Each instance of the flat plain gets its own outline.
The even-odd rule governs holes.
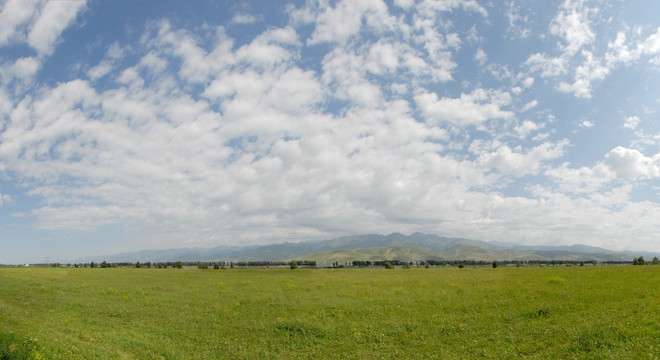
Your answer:
[[[297,269],[225,270],[130,268],[0,268],[0,359],[395,359],[503,359],[518,358],[541,359],[660,359],[660,266],[575,266],[571,267],[543,267],[368,269]]]

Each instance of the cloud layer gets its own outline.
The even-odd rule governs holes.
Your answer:
[[[522,20],[521,10],[512,0],[505,11],[474,1],[422,1],[418,3],[370,1],[311,2],[283,7],[279,25],[262,23],[266,17],[240,9],[224,23],[182,26],[165,17],[142,22],[134,41],[110,39],[94,61],[78,64],[64,80],[49,81],[42,77],[58,56],[65,29],[83,25],[90,4],[79,2],[8,1],[0,13],[0,47],[24,49],[2,59],[0,102],[0,172],[6,188],[0,188],[0,207],[16,218],[29,219],[35,228],[84,234],[105,227],[122,227],[145,247],[183,246],[182,238],[203,245],[315,239],[353,233],[421,231],[489,240],[536,243],[583,243],[614,248],[645,248],[658,251],[658,197],[636,198],[638,189],[652,189],[660,174],[660,154],[653,136],[658,130],[644,126],[653,109],[619,115],[619,131],[637,132],[634,141],[598,145],[604,150],[585,161],[574,158],[574,149],[589,141],[585,134],[602,126],[599,118],[570,116],[551,96],[572,96],[574,102],[596,101],[597,88],[612,74],[636,65],[653,67],[660,53],[658,30],[640,31],[629,39],[626,26],[610,38],[599,32],[602,15],[593,1],[564,1],[537,34],[513,27]],[[499,19],[507,19],[509,39],[519,41],[536,36],[552,44],[505,63],[487,42],[494,41],[483,29]],[[255,36],[239,38],[236,27],[252,26]],[[27,199],[38,199],[33,206],[18,206]],[[481,30],[462,26],[470,21],[480,25]]]

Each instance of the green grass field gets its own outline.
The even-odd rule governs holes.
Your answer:
[[[34,268],[0,268],[0,359],[28,358],[43,359],[454,359],[486,358],[637,359],[660,359],[660,266],[604,266],[599,267],[523,268],[478,268],[290,270],[254,270]]]

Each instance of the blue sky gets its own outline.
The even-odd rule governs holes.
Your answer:
[[[151,248],[204,247],[325,239],[348,234],[414,232],[525,244],[585,244],[607,248],[660,251],[660,125],[657,118],[660,104],[660,10],[652,1],[630,0],[503,1],[499,2],[445,0],[248,2],[180,1],[80,1],[0,0],[0,263],[43,262]]]

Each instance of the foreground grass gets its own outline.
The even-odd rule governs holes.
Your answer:
[[[22,358],[67,359],[280,359],[304,358],[327,359],[375,359],[390,358],[413,359],[511,358],[660,359],[660,266],[618,266],[608,267],[458,269],[433,268],[429,269],[280,270],[115,269],[41,268],[0,268],[0,359]]]

